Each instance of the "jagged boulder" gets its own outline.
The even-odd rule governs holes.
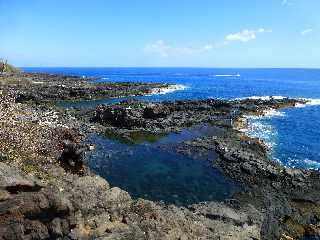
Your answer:
[[[143,117],[146,118],[155,119],[160,118],[164,118],[168,116],[171,113],[169,107],[165,106],[167,105],[157,104],[149,104],[144,108]]]
[[[70,217],[73,210],[72,206],[68,200],[58,193],[49,188],[42,185],[39,181],[32,177],[24,175],[23,173],[3,163],[0,163],[0,239],[55,239],[67,235],[70,231]]]
[[[59,160],[61,164],[66,170],[70,170],[75,173],[83,173],[84,169],[84,163],[85,153],[90,150],[91,146],[82,144],[79,144],[69,140],[64,140],[62,144],[63,144],[63,150],[59,159]]]
[[[145,122],[143,116],[144,106],[136,103],[135,101],[126,101],[119,105],[115,105],[111,106],[105,105],[99,105],[96,109],[95,116],[95,120],[103,123],[118,127],[130,129],[137,127],[145,127]]]

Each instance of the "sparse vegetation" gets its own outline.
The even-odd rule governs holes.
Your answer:
[[[15,104],[15,95],[8,93],[0,93],[0,149],[1,161],[20,166],[26,173],[39,176],[39,173],[45,172],[39,168],[46,166],[45,165],[56,161],[56,157],[61,149],[60,145],[61,141],[69,130],[67,126],[64,126],[58,122],[59,120],[56,114],[52,110],[45,111],[47,110],[38,111],[30,106],[23,104]]]
[[[0,73],[4,72],[9,73],[15,73],[20,72],[22,71],[18,68],[12,65],[7,63],[7,60],[0,59]]]
[[[16,73],[17,72],[21,72],[21,69],[18,68],[10,64],[7,64],[5,70],[5,72],[12,73],[12,72]]]

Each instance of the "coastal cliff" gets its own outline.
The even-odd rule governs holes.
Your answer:
[[[229,101],[215,100],[184,101],[153,103],[134,100],[126,101],[111,105],[99,105],[95,109],[83,110],[69,110],[58,107],[54,103],[63,100],[83,100],[152,94],[154,90],[169,87],[161,84],[101,83],[91,83],[91,79],[67,76],[40,74],[16,73],[0,76],[0,139],[0,239],[281,239],[318,239],[320,235],[320,175],[318,171],[286,168],[268,158],[268,148],[258,139],[250,138],[238,130],[240,125],[244,125],[243,116],[249,114],[263,115],[266,110],[293,107],[297,104],[305,104],[307,100],[281,99],[256,100],[250,99]],[[137,140],[136,136],[165,134],[178,131],[199,124],[210,124],[218,129],[219,134],[212,136],[203,136],[192,140],[179,143],[175,150],[184,155],[209,154],[212,150],[218,154],[218,159],[212,162],[223,174],[238,182],[243,186],[243,190],[223,202],[214,201],[194,204],[182,207],[140,199],[134,199],[125,191],[117,187],[111,187],[107,181],[94,173],[85,164],[86,155],[95,148],[92,144],[84,141],[89,133],[103,133],[134,144]]]

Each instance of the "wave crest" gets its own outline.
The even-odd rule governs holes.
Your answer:
[[[217,74],[212,76],[216,77],[241,77],[241,75],[239,74]]]
[[[298,108],[302,108],[308,106],[316,106],[320,105],[320,99],[304,98],[302,100],[308,101],[304,104],[296,104],[297,109]]]
[[[289,167],[294,168],[300,167],[315,170],[320,170],[320,162],[314,161],[315,160],[306,159],[300,160],[302,159],[293,159],[289,158],[288,162],[285,164]]]
[[[149,93],[149,97],[151,95],[161,95],[170,93],[178,91],[182,91],[188,88],[187,86],[180,84],[176,84],[174,85],[170,85],[166,87],[158,88],[156,88],[152,89],[152,93],[150,95]]]
[[[249,96],[251,97],[246,97],[236,98],[236,100],[246,100],[244,99],[259,100],[265,101],[274,100],[280,100],[288,98],[289,97],[281,96]]]

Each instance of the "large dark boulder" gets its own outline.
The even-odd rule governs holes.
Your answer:
[[[135,127],[144,127],[145,123],[143,117],[144,106],[138,105],[133,102],[127,101],[119,105],[107,106],[109,105],[101,105],[97,106],[95,116],[95,120],[102,123],[111,125],[117,127],[131,129]]]
[[[70,170],[74,173],[81,174],[84,172],[84,167],[85,153],[90,150],[91,147],[89,145],[81,144],[74,142],[70,140],[65,140],[62,142],[63,148],[63,150],[59,159],[61,166],[66,170]]]
[[[165,105],[159,104],[150,104],[144,108],[143,117],[146,118],[152,119],[163,118],[167,117],[170,113],[171,113],[169,108]]]
[[[0,239],[54,239],[61,238],[68,235],[71,227],[70,218],[73,209],[69,201],[57,192],[49,188],[42,185],[39,181],[32,177],[24,175],[23,173],[3,163],[0,163]]]

